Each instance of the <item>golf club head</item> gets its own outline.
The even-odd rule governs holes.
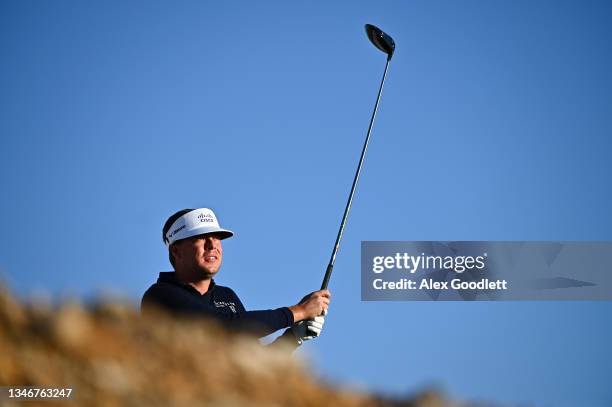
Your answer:
[[[380,29],[375,26],[370,24],[366,24],[365,27],[366,32],[369,39],[377,48],[387,54],[389,60],[391,59],[395,49],[395,44],[393,39],[387,34]]]

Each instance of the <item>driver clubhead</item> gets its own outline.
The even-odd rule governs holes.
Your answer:
[[[377,27],[370,24],[366,24],[365,27],[366,32],[369,39],[377,48],[387,54],[389,60],[391,59],[395,49],[395,45],[394,41],[391,36],[390,36]]]

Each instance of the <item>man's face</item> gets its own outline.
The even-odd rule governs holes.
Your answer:
[[[222,259],[222,244],[217,234],[209,234],[196,236],[175,242],[171,247],[175,262],[175,269],[194,274],[194,277],[209,278],[213,277],[218,271],[221,265]]]

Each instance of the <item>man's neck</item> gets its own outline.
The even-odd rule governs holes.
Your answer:
[[[206,280],[192,281],[188,282],[191,286],[195,288],[201,295],[205,294],[208,290],[210,286],[211,282],[211,279],[204,279]]]
[[[205,294],[209,289],[212,279],[212,277],[207,278],[195,277],[190,274],[192,273],[186,273],[175,270],[175,274],[178,279],[184,283],[188,284],[195,288],[201,295]]]

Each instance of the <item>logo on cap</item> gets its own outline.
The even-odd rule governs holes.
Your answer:
[[[169,234],[168,238],[172,238],[175,235],[180,231],[186,228],[186,225],[182,225],[182,226],[176,229]]]
[[[198,219],[200,219],[200,222],[215,222],[214,217],[210,214],[200,213],[202,214],[198,215]]]

